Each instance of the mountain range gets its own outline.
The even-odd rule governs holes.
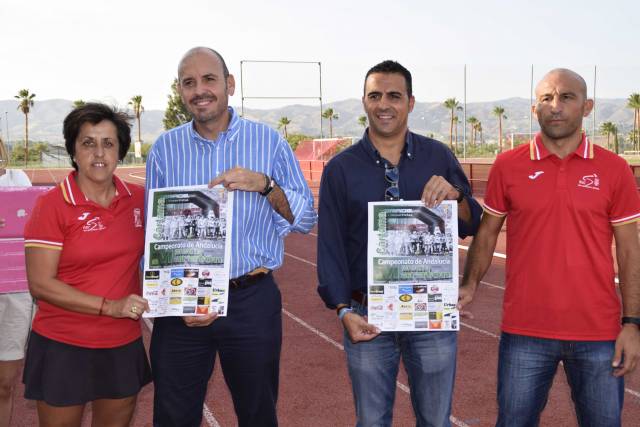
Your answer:
[[[467,103],[467,117],[474,116],[482,122],[484,141],[496,141],[498,133],[498,121],[491,111],[498,105],[504,108],[507,119],[503,121],[503,133],[529,133],[529,100],[522,98],[509,98],[501,100],[486,102]],[[72,101],[60,99],[42,100],[35,99],[35,104],[29,115],[29,141],[44,141],[55,144],[63,143],[62,124],[64,117],[72,110]],[[271,109],[245,109],[245,117],[268,124],[276,128],[280,118],[285,116],[292,122],[288,127],[288,133],[300,133],[316,137],[320,137],[320,106],[289,105],[284,107]],[[441,102],[416,102],[413,112],[409,115],[409,127],[416,132],[433,136],[439,140],[449,141],[450,113]],[[358,122],[358,117],[365,114],[360,99],[348,99],[323,105],[323,108],[332,108],[340,117],[333,121],[333,136],[359,137],[364,129]],[[597,128],[602,122],[611,121],[617,125],[622,135],[632,129],[633,110],[627,108],[625,99],[597,99],[596,122]],[[18,102],[14,100],[0,100],[0,134],[4,140],[17,141],[24,141],[24,116],[18,109]],[[163,131],[163,110],[147,110],[141,115],[142,141],[152,143]],[[323,137],[329,137],[329,120],[323,119]],[[458,136],[462,140],[462,111],[459,111]],[[590,130],[592,126],[592,116],[585,120],[584,126]],[[137,136],[137,125],[134,119],[132,135]],[[533,118],[533,131],[537,130],[537,122]],[[467,123],[467,138],[470,138],[470,127]],[[9,136],[7,139],[7,124]]]

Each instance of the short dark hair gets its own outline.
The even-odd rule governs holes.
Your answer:
[[[204,51],[209,52],[213,54],[220,60],[222,67],[223,71],[223,75],[225,79],[229,77],[230,74],[228,68],[224,59],[221,54],[212,48],[199,46],[200,47],[195,47],[191,49],[185,53],[180,61],[178,68],[178,76],[179,80],[182,66],[185,60],[196,54]]]
[[[366,89],[366,81],[369,76],[374,73],[383,73],[388,74],[395,73],[400,74],[404,77],[407,89],[407,92],[409,99],[412,95],[412,78],[411,74],[408,69],[407,69],[399,63],[395,61],[391,60],[385,60],[369,69],[365,77],[365,91]]]
[[[120,160],[124,159],[129,149],[131,142],[131,126],[130,122],[131,118],[128,114],[113,107],[100,103],[88,103],[84,105],[77,107],[66,116],[63,123],[63,132],[66,150],[70,157],[71,163],[75,170],[78,170],[78,166],[73,159],[75,155],[75,143],[81,128],[86,122],[95,125],[105,120],[109,121],[116,126],[119,148],[118,156]]]

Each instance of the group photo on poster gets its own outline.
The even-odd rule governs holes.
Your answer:
[[[456,309],[458,283],[457,206],[454,202],[446,201],[434,208],[428,208],[420,202],[369,202],[368,277],[369,322],[386,331],[439,330],[459,330],[458,313]]]
[[[194,186],[150,190],[147,214],[147,229],[145,243],[145,267],[143,287],[143,296],[149,300],[150,312],[144,315],[148,317],[204,315],[214,311],[220,316],[226,315],[228,291],[230,247],[230,236],[233,200],[233,194],[221,187]]]

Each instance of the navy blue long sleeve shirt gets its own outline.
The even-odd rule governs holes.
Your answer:
[[[357,143],[335,156],[326,166],[323,172],[320,189],[319,206],[318,263],[319,293],[328,308],[334,308],[339,304],[350,304],[352,290],[366,292],[367,280],[367,243],[368,201],[384,201],[387,184],[385,177],[385,161],[373,145],[366,131],[363,138]],[[408,131],[398,167],[400,198],[404,200],[420,200],[425,185],[433,175],[442,176],[450,183],[462,188],[471,209],[471,221],[466,223],[458,219],[458,231],[461,238],[475,234],[479,226],[482,209],[477,201],[471,197],[471,188],[461,166],[451,151],[443,143]]]

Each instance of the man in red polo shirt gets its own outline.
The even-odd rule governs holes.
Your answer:
[[[530,143],[499,155],[490,172],[481,226],[470,247],[459,297],[460,310],[471,302],[478,284],[490,266],[497,239],[505,218],[508,217],[506,279],[498,369],[498,395],[499,411],[497,426],[537,426],[558,365],[562,360],[571,390],[580,426],[620,426],[624,392],[623,376],[633,371],[640,356],[640,248],[636,223],[640,218],[640,200],[634,179],[626,160],[592,143],[582,132],[582,121],[593,109],[593,101],[587,98],[586,82],[577,74],[567,69],[555,69],[546,74],[536,87],[536,103],[533,109],[542,130]],[[622,308],[615,287],[615,275],[611,250],[611,238],[615,238]]]

